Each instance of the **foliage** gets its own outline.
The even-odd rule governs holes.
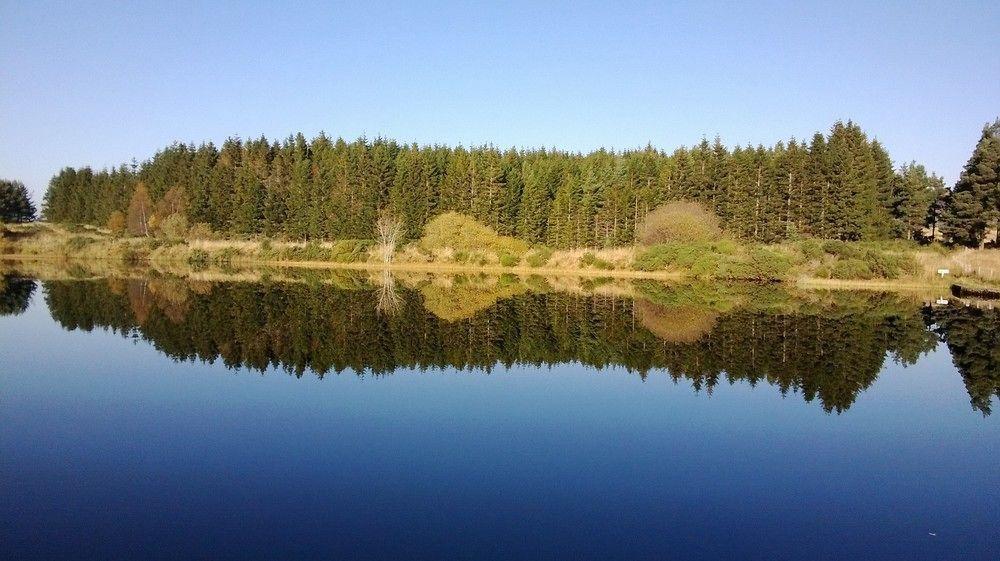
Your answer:
[[[701,204],[694,202],[678,201],[662,205],[648,214],[638,226],[636,236],[637,241],[645,246],[671,242],[705,242],[720,238],[722,232],[718,218]]]
[[[189,264],[196,270],[203,270],[210,264],[210,257],[208,252],[202,249],[193,249],[190,254],[188,260]]]
[[[184,215],[179,213],[173,213],[166,217],[163,221],[158,224],[158,230],[160,235],[166,239],[175,240],[180,240],[185,238],[188,234],[188,222]]]
[[[197,240],[212,240],[216,238],[216,236],[208,223],[202,222],[198,222],[191,226],[188,232],[188,239]]]
[[[480,223],[468,216],[453,212],[448,212],[433,218],[424,229],[424,233],[420,240],[420,245],[424,248],[429,250],[449,248],[459,251],[481,251],[504,252],[517,255],[523,254],[528,248],[528,244],[520,240],[507,236],[502,236],[491,228]]]
[[[831,263],[824,264],[816,272],[817,277],[847,280],[894,279],[909,274],[916,274],[919,270],[919,265],[911,254],[886,251],[854,244],[827,244],[827,253],[838,258]]]
[[[106,224],[106,228],[113,234],[111,235],[119,236],[125,233],[127,224],[125,215],[122,211],[116,210],[111,213]]]
[[[152,208],[152,201],[145,183],[140,181],[136,185],[128,206],[127,215],[127,226],[128,230],[132,235],[139,236],[149,236],[151,228],[151,221],[153,217]]]
[[[95,242],[94,238],[83,236],[73,236],[68,239],[65,244],[66,250],[72,253],[78,252],[89,245]]]
[[[36,212],[35,207],[24,184],[18,181],[0,180],[0,222],[20,223],[34,221]]]
[[[553,253],[552,249],[544,246],[540,246],[533,249],[526,255],[525,260],[529,267],[536,268],[546,265],[552,257]]]
[[[614,269],[614,265],[607,261],[598,257],[593,252],[585,252],[581,258],[581,266],[586,267],[604,270],[609,270]]]
[[[668,270],[686,273],[694,277],[754,281],[776,281],[785,279],[793,266],[788,255],[763,247],[755,247],[745,248],[724,240],[716,242],[698,244],[688,243],[668,243],[655,245],[638,254],[633,265],[637,269],[645,271],[655,271]]]
[[[974,150],[953,190],[947,195],[941,215],[941,231],[946,238],[955,243],[972,247],[983,245],[990,231],[996,236],[1000,238],[1000,118],[984,127],[981,137]]]
[[[221,146],[173,144],[139,165],[102,170],[65,168],[53,177],[45,196],[44,216],[50,221],[105,224],[112,212],[127,210],[129,231],[144,236],[153,218],[182,212],[190,223],[207,223],[213,231],[229,236],[286,236],[295,240],[374,239],[377,216],[389,211],[403,223],[404,238],[420,235],[438,213],[459,213],[491,229],[494,235],[557,248],[622,246],[632,244],[647,215],[662,205],[680,200],[703,204],[735,238],[767,243],[807,236],[849,240],[880,239],[912,231],[922,202],[912,197],[911,183],[900,182],[884,149],[853,122],[836,122],[826,134],[816,133],[809,143],[793,139],[767,147],[725,147],[718,139],[668,153],[651,147],[621,152],[598,150],[585,155],[556,150],[499,150],[491,146],[459,147],[404,145],[383,138],[346,141],[321,135],[309,140],[299,133],[282,141],[229,138]]]
[[[514,267],[520,264],[521,258],[518,256],[504,251],[499,254],[498,257],[500,265],[507,267]]]
[[[0,274],[0,316],[11,315],[19,315],[24,313],[28,308],[33,294],[36,289],[36,282],[33,280],[14,277],[6,277]]]

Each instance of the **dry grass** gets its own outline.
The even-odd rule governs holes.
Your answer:
[[[921,276],[926,279],[940,278],[937,271],[941,269],[948,269],[950,277],[961,279],[973,279],[990,283],[1000,283],[1000,249],[963,249],[947,253],[924,250],[916,253],[915,257],[922,268],[923,272]]]
[[[611,264],[614,269],[630,269],[636,253],[633,247],[598,249],[582,248],[566,250],[555,250],[545,267],[561,269],[573,269],[582,267],[581,263],[583,256],[589,253],[598,259]]]

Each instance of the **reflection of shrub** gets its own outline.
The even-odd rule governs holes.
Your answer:
[[[637,299],[635,303],[635,310],[643,326],[663,341],[673,343],[694,343],[709,333],[715,327],[719,313],[709,308],[695,305],[681,306],[664,306],[642,299]]]
[[[141,247],[129,246],[124,249],[121,256],[124,263],[128,265],[137,265],[148,259],[148,251]]]
[[[214,262],[220,266],[227,266],[231,265],[233,261],[241,257],[242,253],[237,248],[231,247],[227,247],[214,255]]]
[[[670,242],[706,242],[719,238],[722,234],[718,218],[710,211],[698,203],[679,201],[665,204],[648,213],[636,230],[636,240],[643,245],[651,245]]]
[[[202,249],[194,249],[191,253],[188,259],[189,264],[196,270],[202,270],[208,267],[210,258],[209,253]]]
[[[547,247],[541,246],[531,251],[526,257],[526,261],[529,266],[535,268],[545,266],[551,258],[554,251]]]

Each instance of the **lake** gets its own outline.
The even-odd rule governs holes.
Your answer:
[[[105,278],[81,273],[44,280],[9,272],[0,284],[0,551],[6,559],[996,559],[1000,553],[1000,312],[984,303],[869,292],[805,292],[773,286],[659,284],[647,281],[312,272],[291,279],[268,274],[214,278],[137,271]]]

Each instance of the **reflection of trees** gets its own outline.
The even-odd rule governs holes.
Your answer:
[[[402,299],[399,295],[396,285],[395,278],[389,269],[383,269],[380,274],[375,280],[378,290],[376,309],[381,313],[387,315],[393,315],[398,312],[402,304]]]
[[[0,276],[0,315],[18,315],[24,313],[28,307],[32,296],[36,288],[36,282],[32,280],[10,277]]]
[[[752,294],[730,292],[726,297],[670,287],[649,297],[654,303],[617,296],[524,293],[524,289],[498,284],[484,307],[467,284],[450,293],[444,286],[414,290],[395,285],[394,313],[378,313],[382,286],[344,290],[317,284],[224,283],[186,291],[177,285],[134,287],[131,280],[125,288],[101,282],[47,282],[44,289],[51,313],[65,328],[107,328],[148,339],[162,352],[179,360],[199,359],[262,370],[275,365],[300,375],[308,369],[322,374],[347,370],[384,374],[400,367],[490,369],[497,364],[555,364],[575,361],[599,368],[618,364],[645,377],[653,369],[663,369],[674,379],[710,391],[722,382],[768,383],[785,392],[799,392],[808,402],[818,399],[826,411],[843,411],[875,380],[887,356],[907,364],[934,347],[936,338],[926,330],[918,307],[884,295],[822,294],[802,301],[774,289]],[[450,299],[464,313],[444,313],[435,307]]]
[[[941,337],[948,347],[954,363],[962,377],[971,399],[972,406],[986,415],[991,413],[993,396],[1000,398],[1000,309],[983,309],[971,306],[951,305],[926,310],[925,317],[928,323]]]

